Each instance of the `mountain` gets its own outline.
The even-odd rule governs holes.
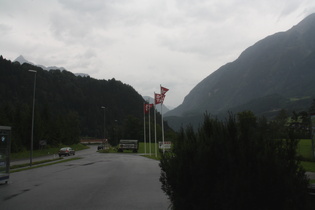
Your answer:
[[[27,60],[21,55],[17,57],[13,62],[19,62],[22,66],[22,64],[26,63],[42,68],[44,70],[50,71],[51,70],[58,70],[62,71],[67,70],[64,67],[50,66],[47,67],[43,65],[36,65],[33,63]],[[76,76],[87,77],[89,77],[89,75],[84,73],[75,73]]]
[[[60,70],[46,71],[25,61],[22,65],[18,62],[12,62],[5,59],[0,54],[0,94],[3,100],[0,100],[0,125],[10,126],[14,129],[11,147],[12,151],[19,151],[29,149],[29,139],[31,128],[31,124],[34,83],[36,81],[36,91],[34,115],[34,148],[39,148],[39,141],[45,139],[49,145],[58,145],[62,144],[69,145],[73,144],[81,138],[102,138],[106,137],[112,145],[116,145],[119,139],[137,139],[143,142],[144,136],[143,128],[144,128],[143,106],[144,100],[140,94],[131,86],[115,79],[105,80],[98,80],[90,77],[76,76],[71,72],[64,70]],[[166,135],[172,136],[170,127],[165,122],[164,127],[166,139],[171,138]],[[157,112],[157,129],[161,129],[161,115]],[[157,138],[161,139],[162,132],[157,132]],[[29,71],[30,69],[36,70],[36,74]]]
[[[163,104],[161,105],[162,104],[157,104],[156,107],[157,112],[160,112],[160,114],[162,109],[162,113],[163,115],[165,114],[169,111],[171,110],[167,107],[167,106]],[[144,100],[149,102],[150,103],[154,103],[154,98],[153,98],[149,96],[143,96],[143,98]]]
[[[31,62],[30,62],[27,60],[21,55],[17,57],[13,62],[19,62],[22,66],[23,63],[27,63],[33,65],[35,65]]]
[[[0,55],[0,80],[1,88],[0,93],[5,100],[0,101],[0,107],[8,104],[12,107],[22,104],[31,104],[33,86],[34,82],[34,75],[27,70],[32,69],[37,70],[36,100],[37,111],[47,108],[52,116],[64,115],[72,111],[79,113],[81,120],[81,125],[85,128],[81,130],[85,136],[92,136],[95,129],[103,130],[103,111],[100,107],[105,106],[107,109],[106,124],[111,125],[116,120],[123,124],[125,120],[129,116],[133,116],[142,120],[143,116],[143,97],[130,86],[114,79],[106,80],[99,80],[88,77],[78,77],[69,71],[63,70],[46,71],[38,66],[31,65],[27,62],[22,65],[5,59]]]
[[[301,109],[307,109],[315,95],[315,13],[304,19],[298,24],[285,32],[280,32],[262,39],[241,53],[241,54],[236,60],[221,67],[204,79],[192,89],[186,97],[181,105],[166,114],[164,119],[168,121],[169,125],[177,127],[184,122],[190,122],[199,123],[200,119],[196,122],[192,119],[202,118],[202,115],[206,112],[216,116],[223,117],[229,111],[237,112],[247,110],[253,110],[256,115],[274,116],[280,109],[296,110]]]
[[[76,76],[87,77],[89,77],[89,75],[84,73],[75,73]]]

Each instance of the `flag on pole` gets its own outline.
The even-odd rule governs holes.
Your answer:
[[[144,113],[147,113],[145,114],[149,113],[150,108],[152,108],[153,104],[144,104]]]
[[[161,93],[162,95],[166,95],[165,94],[169,89],[166,88],[161,86],[160,84]]]
[[[161,104],[159,103],[163,104],[163,103],[165,96],[166,95],[160,94],[155,93],[155,104]]]
[[[164,87],[160,85],[160,89],[161,95],[160,93],[160,98],[161,98],[163,99],[159,101],[161,101],[161,104],[163,104],[165,96],[165,94],[169,89]],[[161,108],[161,114],[162,130],[162,139],[163,145],[164,147],[164,122],[163,118],[162,105]],[[163,153],[164,155],[165,150],[163,146]]]

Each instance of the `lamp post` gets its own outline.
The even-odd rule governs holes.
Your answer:
[[[115,140],[114,144],[116,145],[118,142],[118,120],[115,120],[115,131],[114,129],[115,133],[115,137],[114,142]]]
[[[106,108],[107,107],[103,106],[100,108],[104,109],[104,141],[106,140],[106,121],[105,114]],[[106,142],[102,142],[104,143]]]
[[[35,103],[35,98],[36,82],[36,77],[37,71],[35,70],[30,70],[28,71],[34,73],[34,84],[33,95],[33,99],[32,116],[32,120],[31,141],[30,158],[30,167],[32,166],[32,162],[33,150],[33,145],[34,129],[34,119]]]

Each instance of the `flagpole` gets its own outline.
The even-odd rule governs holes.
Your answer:
[[[157,157],[157,139],[156,139],[156,129],[155,129],[155,157]],[[156,121],[156,115],[155,115],[155,121]],[[156,111],[155,111],[155,114],[156,114]],[[155,126],[157,125],[155,124]],[[156,109],[155,109],[156,110]]]
[[[149,109],[149,145],[150,157],[151,155],[151,131],[150,118],[150,106]],[[149,103],[150,105],[150,102]]]
[[[156,106],[154,107],[155,113],[155,157],[157,157],[157,140],[156,127]]]
[[[162,137],[163,151],[163,155],[165,151],[164,138],[164,126],[163,115],[162,108],[163,104],[161,104],[161,118],[162,122],[161,120],[162,126]]]
[[[155,149],[157,145],[157,141],[156,126],[156,100],[154,100],[154,115],[155,129]],[[154,95],[155,97],[155,92]]]
[[[165,151],[164,138],[164,122],[162,109],[165,96],[165,94],[169,89],[166,88],[161,86],[160,84],[161,95],[163,96],[163,100],[161,102],[161,117],[162,123],[161,121],[162,125],[162,137],[163,151],[163,155]]]
[[[145,152],[145,156],[146,154],[146,132],[145,119],[145,112],[146,114],[145,107],[145,101],[143,106],[144,108],[144,146],[145,150],[144,148]]]

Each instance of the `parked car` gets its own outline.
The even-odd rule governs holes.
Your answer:
[[[60,158],[62,155],[66,156],[75,155],[75,150],[70,147],[63,147],[65,148],[61,148],[58,153],[59,155]]]
[[[97,150],[103,150],[104,149],[104,145],[102,144],[100,145],[98,145]]]

